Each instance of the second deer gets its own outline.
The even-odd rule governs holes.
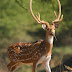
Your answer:
[[[56,20],[52,21],[52,25],[51,26],[48,22],[44,21],[42,21],[40,20],[40,16],[39,12],[37,16],[36,15],[36,18],[32,10],[32,0],[30,0],[30,10],[31,14],[34,19],[38,24],[42,25],[42,27],[45,31],[46,29],[46,36],[44,40],[40,40],[36,42],[32,43],[25,43],[19,42],[9,46],[8,51],[8,55],[10,59],[11,62],[7,65],[9,71],[12,72],[14,71],[21,66],[21,65],[27,63],[25,64],[32,63],[33,65],[33,67],[32,72],[35,72],[35,70],[38,64],[42,64],[45,68],[47,72],[51,72],[51,70],[49,64],[49,63],[51,59],[52,50],[53,44],[53,39],[55,35],[55,29],[58,28],[59,25],[55,23],[60,23],[58,22],[62,21],[63,17],[63,14],[62,17],[61,14],[61,5],[59,0],[57,0],[59,7],[59,12],[58,17],[55,11],[54,10],[55,17],[56,15]],[[61,18],[60,19],[60,15],[61,17]]]

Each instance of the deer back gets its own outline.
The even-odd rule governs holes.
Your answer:
[[[11,61],[22,61],[26,63],[30,63],[34,61],[37,61],[40,57],[46,53],[45,48],[45,44],[44,40],[42,40],[32,43],[21,43],[23,42],[16,43],[10,46],[9,45],[8,51],[8,55]]]

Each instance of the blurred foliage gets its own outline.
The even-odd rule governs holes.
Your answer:
[[[45,31],[42,31],[42,30],[41,26],[36,23],[32,17],[29,10],[29,0],[25,1],[26,0],[7,0],[3,1],[5,0],[0,0],[0,41],[1,39],[0,46],[2,48],[7,48],[9,44],[11,44],[15,42],[22,41],[27,41],[25,42],[34,41],[38,39],[46,37],[42,35],[45,35]],[[65,0],[63,1],[61,0],[62,8],[62,13],[64,16],[64,18],[62,22],[60,23],[60,27],[56,30],[56,34],[58,39],[56,42],[57,46],[59,44],[58,41],[62,44],[65,44],[65,41],[69,41],[67,42],[66,43],[66,44],[70,42],[72,43],[72,27],[71,29],[72,25],[72,16],[71,18],[72,14],[72,9],[71,11],[72,7],[71,0]],[[54,13],[54,9],[58,14],[58,5],[56,0],[34,0],[33,3],[33,11],[35,15],[39,12],[41,15],[41,20],[44,20],[50,22],[51,25],[51,20],[52,22],[55,18]],[[40,33],[41,31],[41,35]]]
[[[30,13],[29,6],[29,0],[9,0],[11,1],[7,0],[0,0],[0,48],[2,51],[0,55],[4,57],[5,59],[5,55],[7,57],[5,49],[7,50],[7,49],[10,44],[14,44],[13,43],[22,41],[23,42],[28,42],[38,40],[41,38],[45,39],[44,38],[45,36],[45,32],[41,27],[41,25],[37,24],[33,18],[32,17]],[[60,0],[60,1],[62,5],[62,13],[64,16],[64,18],[62,22],[60,22],[60,27],[57,29],[56,30],[57,41],[55,41],[54,46],[70,45],[72,45],[72,0]],[[51,23],[55,18],[54,13],[54,9],[57,13],[58,15],[58,7],[57,0],[33,0],[33,11],[35,15],[39,12],[41,16],[41,20],[43,20],[48,21],[51,25]],[[7,59],[6,59],[7,61],[9,60]],[[59,46],[58,48],[60,48]],[[65,50],[65,47],[64,48]]]

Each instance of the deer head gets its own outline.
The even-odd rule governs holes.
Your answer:
[[[37,16],[36,14],[36,18],[32,10],[32,0],[30,0],[30,10],[31,14],[34,19],[38,24],[42,25],[42,28],[47,31],[48,34],[52,36],[55,36],[55,28],[58,28],[59,26],[59,24],[56,24],[62,21],[63,17],[63,14],[62,17],[61,14],[61,5],[59,0],[57,0],[59,7],[59,13],[57,17],[56,11],[54,11],[55,17],[56,15],[56,20],[52,21],[52,25],[51,26],[48,22],[44,21],[42,21],[40,20],[40,16],[39,12]],[[60,19],[60,15],[61,17],[61,18]]]

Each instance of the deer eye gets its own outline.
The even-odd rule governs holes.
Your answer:
[[[50,31],[52,30],[51,28]]]

